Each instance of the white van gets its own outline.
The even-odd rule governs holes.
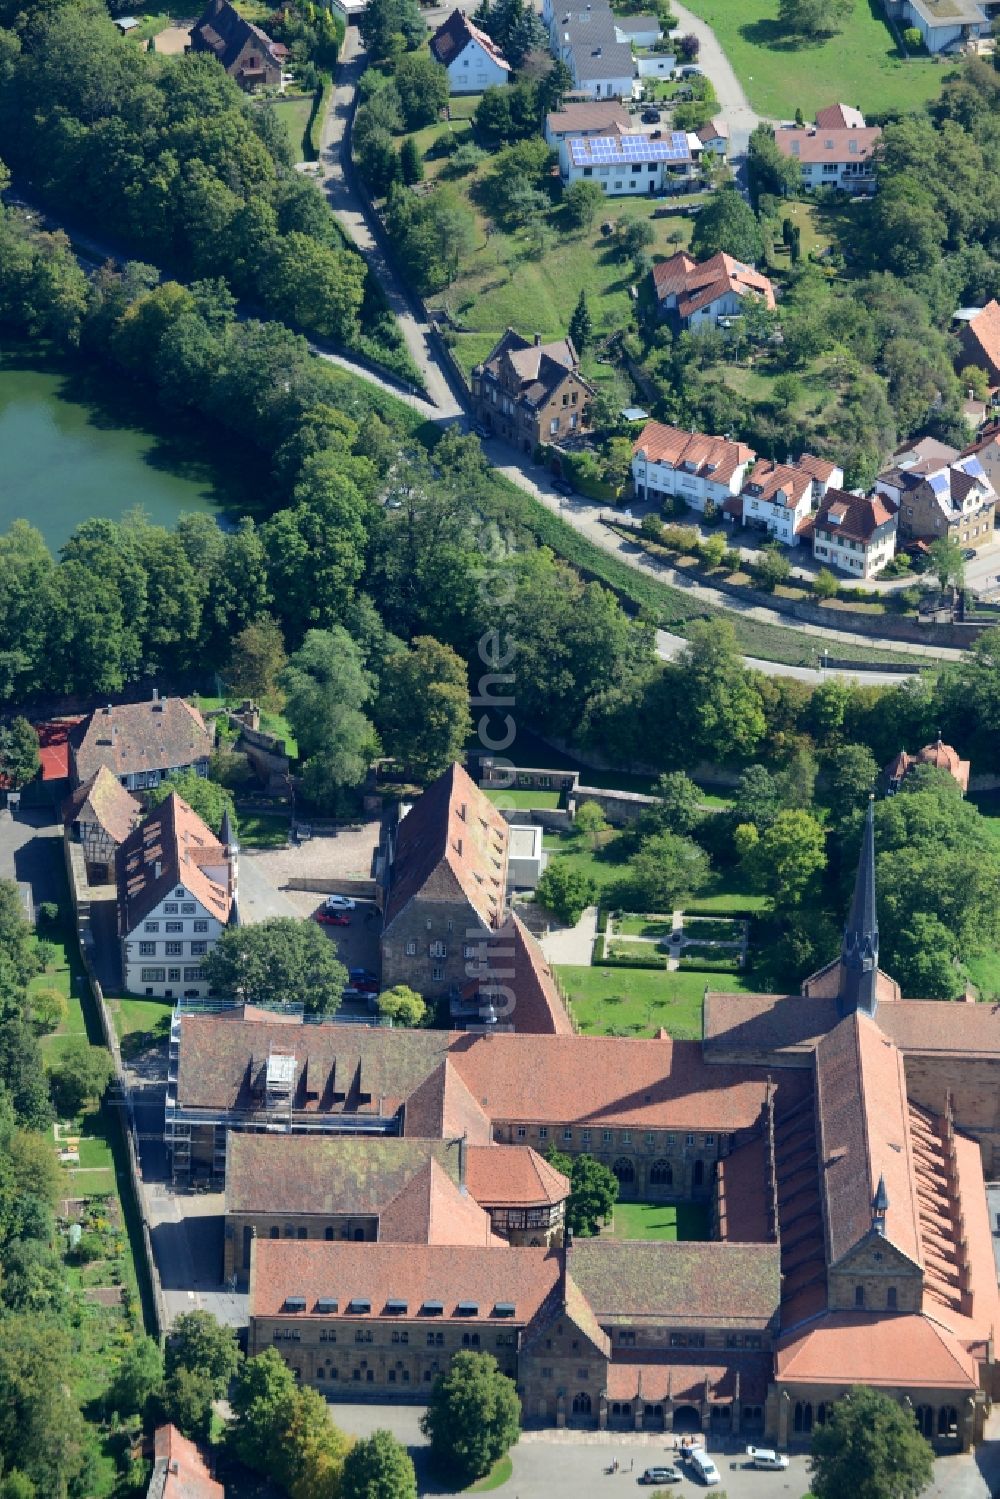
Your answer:
[[[720,1483],[720,1475],[714,1462],[705,1450],[701,1448],[692,1448],[687,1455],[693,1473],[707,1486],[713,1486]]]

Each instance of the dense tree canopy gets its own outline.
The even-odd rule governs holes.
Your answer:
[[[495,1358],[485,1353],[459,1352],[453,1356],[449,1368],[435,1380],[421,1426],[430,1441],[433,1457],[442,1470],[456,1478],[464,1486],[487,1473],[495,1462],[516,1442],[519,1434],[521,1405],[513,1381],[501,1372]]]
[[[933,1451],[915,1425],[912,1412],[890,1395],[860,1385],[834,1404],[831,1416],[813,1431],[810,1488],[816,1499],[916,1499],[931,1480]]]
[[[317,923],[276,916],[253,926],[227,928],[204,962],[212,992],[272,1008],[301,1005],[307,1013],[330,1014],[339,1007],[348,975],[328,934]]]

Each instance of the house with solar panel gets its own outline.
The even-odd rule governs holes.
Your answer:
[[[696,162],[687,133],[678,131],[665,133],[658,139],[645,134],[622,133],[595,137],[569,137],[559,144],[561,172],[565,185],[584,180],[597,182],[607,196],[632,195],[648,195],[680,190],[695,174]]]
[[[890,500],[898,512],[900,538],[903,542],[920,541],[927,543],[939,538],[946,538],[965,548],[977,549],[990,544],[994,537],[996,492],[975,452],[949,460],[928,456],[911,461],[910,453],[905,453],[876,479],[876,492]]]

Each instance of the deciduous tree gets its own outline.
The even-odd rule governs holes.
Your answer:
[[[338,1010],[348,975],[333,943],[317,923],[276,916],[253,926],[228,928],[205,960],[205,970],[213,992],[240,999],[245,1003],[276,1007],[300,1004],[308,1014],[330,1014]]]
[[[553,913],[559,921],[566,925],[575,925],[579,920],[584,909],[594,901],[597,892],[595,882],[582,871],[574,867],[570,861],[556,857],[550,860],[539,881],[535,894],[537,902]]]
[[[813,1431],[810,1488],[816,1499],[916,1499],[931,1480],[933,1451],[917,1428],[912,1413],[890,1395],[859,1385],[834,1404],[832,1413],[824,1424]]]
[[[381,1015],[391,1019],[395,1025],[406,1027],[417,1027],[423,1024],[427,1014],[427,1005],[421,995],[416,991],[403,984],[399,984],[380,993],[377,1000],[378,1010]]]
[[[421,1428],[430,1441],[433,1457],[442,1470],[455,1476],[463,1486],[486,1474],[517,1440],[519,1435],[521,1405],[513,1381],[501,1373],[495,1357],[485,1353],[460,1352],[455,1354],[448,1369],[435,1380],[426,1412],[421,1419]]]
[[[418,1499],[414,1466],[405,1447],[388,1430],[378,1429],[368,1437],[356,1442],[345,1459],[342,1483],[341,1499]]]
[[[408,648],[403,647],[389,654],[384,661],[375,713],[385,751],[423,782],[430,781],[462,757],[472,729],[466,665],[454,650],[428,635],[417,636]]]

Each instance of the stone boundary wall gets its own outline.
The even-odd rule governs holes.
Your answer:
[[[66,829],[63,842],[69,888],[74,910],[80,955],[97,1011],[105,1044],[112,1055],[116,1083],[125,1104],[125,1117],[120,1116],[128,1163],[129,1183],[141,1224],[143,1258],[152,1296],[155,1326],[154,1334],[162,1345],[169,1325],[159,1273],[153,1252],[141,1181],[141,1170],[136,1143],[131,1097],[116,1030],[92,961],[93,936],[91,931],[89,890],[81,846],[73,843]]]
[[[376,883],[374,879],[351,878],[289,877],[286,888],[321,894],[331,894],[336,893],[374,901],[376,894]]]

